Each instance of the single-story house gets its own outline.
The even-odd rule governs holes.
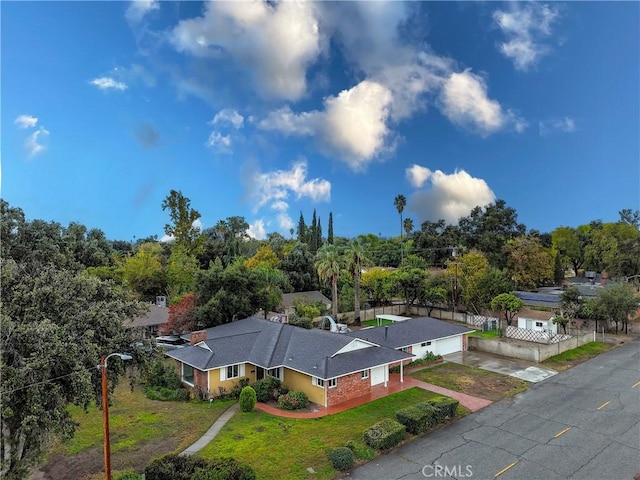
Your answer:
[[[176,360],[179,375],[185,384],[213,395],[222,387],[228,392],[244,377],[253,383],[267,375],[277,377],[292,390],[305,392],[311,401],[326,407],[336,405],[371,392],[372,386],[389,383],[389,367],[401,365],[400,381],[403,381],[402,364],[431,351],[439,355],[467,349],[466,334],[473,330],[429,318],[413,319],[385,327],[378,327],[342,334],[316,329],[309,330],[282,323],[251,317],[246,319],[191,333],[190,346],[167,352],[166,355]]]
[[[295,312],[294,302],[297,300],[302,300],[306,302],[313,303],[317,302],[323,304],[327,311],[331,310],[332,301],[322,294],[320,291],[315,290],[313,291],[286,293],[282,295],[282,307],[284,310],[285,315],[290,315]]]
[[[125,327],[136,330],[136,334],[139,339],[155,338],[159,332],[159,328],[168,321],[169,315],[169,310],[166,304],[166,297],[162,296],[156,297],[156,304],[149,304],[149,309],[146,314],[135,317],[129,321],[125,322]]]
[[[556,336],[558,325],[552,321],[555,315],[553,312],[524,309],[518,312],[518,318],[517,327],[521,329],[531,330],[537,332],[542,332]]]
[[[475,330],[428,317],[420,317],[398,322],[391,325],[364,329],[346,334],[387,347],[413,354],[418,358],[424,357],[428,351],[436,355],[443,355],[468,350],[467,335]]]

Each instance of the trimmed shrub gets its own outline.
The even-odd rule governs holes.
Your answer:
[[[365,430],[363,437],[364,442],[369,446],[378,450],[389,449],[401,442],[405,436],[405,426],[391,419],[386,418]]]
[[[154,460],[145,470],[145,480],[152,480],[255,480],[255,473],[251,467],[243,464],[232,458],[215,458],[211,460],[206,460],[196,456],[182,456],[175,454],[169,454]]]
[[[254,409],[256,402],[256,393],[254,389],[250,386],[245,386],[242,390],[239,397],[239,403],[240,407],[243,412],[250,412]]]
[[[255,480],[256,476],[253,470],[250,466],[243,464],[232,458],[215,458],[207,462],[210,464],[205,468],[198,468],[189,480]]]
[[[282,382],[277,378],[270,376],[266,376],[262,379],[257,381],[253,386],[257,397],[257,401],[265,403],[274,400],[278,400],[279,396],[288,392],[288,389],[282,385]]]
[[[148,385],[144,389],[146,397],[152,400],[163,401],[188,401],[190,398],[190,392],[184,388],[172,389],[164,387],[156,387]]]
[[[413,405],[413,406],[425,412],[429,419],[429,427],[435,426],[438,422],[439,412],[438,414],[438,409],[431,404],[427,402],[423,402]]]
[[[436,419],[438,423],[442,422],[447,419],[455,417],[457,408],[459,404],[459,401],[446,397],[440,397],[433,399],[429,400],[427,403],[433,406],[436,410]]]
[[[280,409],[287,410],[293,410],[305,408],[309,405],[309,401],[307,395],[303,392],[297,391],[293,391],[280,396],[278,399],[278,405]]]
[[[432,424],[433,420],[432,412],[430,412],[425,409],[421,409],[415,406],[410,406],[396,411],[396,417],[397,421],[405,426],[407,431],[408,432],[414,435],[418,435],[427,431]]]
[[[141,480],[142,476],[139,474],[131,470],[127,470],[114,475],[113,478],[115,480]]]
[[[333,468],[340,471],[345,471],[353,468],[354,464],[354,455],[351,449],[347,447],[340,447],[333,449],[330,453],[330,457],[332,464]]]

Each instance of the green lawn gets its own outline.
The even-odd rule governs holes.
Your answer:
[[[484,338],[495,338],[499,336],[499,330],[490,330],[488,331],[475,331],[469,334],[469,336],[479,337]]]
[[[206,458],[221,456],[233,457],[252,466],[260,480],[279,479],[286,478],[291,480],[312,478],[319,480],[335,478],[339,473],[332,468],[328,455],[333,448],[343,446],[349,441],[354,442],[359,459],[371,459],[377,454],[362,442],[362,434],[365,429],[386,417],[395,419],[395,412],[400,408],[433,398],[439,395],[417,388],[413,388],[334,415],[313,419],[288,419],[274,416],[258,411],[247,413],[239,413],[232,418],[217,436],[199,455]],[[317,472],[312,475],[306,470],[310,466]]]
[[[614,345],[601,342],[591,342],[581,346],[554,356],[542,362],[543,365],[560,371],[565,370],[590,359],[614,347]]]
[[[136,386],[132,392],[128,382],[123,380],[111,397],[112,404],[109,409],[111,447],[112,456],[122,452],[133,451],[164,437],[172,437],[179,452],[187,447],[202,435],[221,414],[231,405],[234,401],[217,401],[212,404],[197,401],[185,402],[163,402],[146,399],[140,386]],[[103,445],[103,436],[102,411],[94,405],[85,413],[82,408],[74,406],[69,407],[73,418],[79,425],[73,438],[56,446],[54,453],[71,456]],[[158,452],[159,455],[170,452]]]

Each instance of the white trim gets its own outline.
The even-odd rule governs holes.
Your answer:
[[[373,343],[373,342],[356,337],[346,345],[341,348],[332,355],[331,354],[331,358],[335,357],[336,355],[340,354],[372,347],[380,347],[380,345]],[[358,343],[362,343],[367,345],[356,348],[348,348],[351,346]]]
[[[206,349],[212,352],[211,348],[204,342],[206,341],[202,341],[192,345],[195,346]]]

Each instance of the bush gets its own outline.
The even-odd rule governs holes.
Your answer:
[[[415,406],[410,406],[396,411],[396,417],[397,421],[405,426],[408,432],[414,435],[422,434],[430,428],[434,422],[433,413],[433,409],[430,411],[426,409],[422,409]]]
[[[290,315],[287,322],[291,325],[307,329],[311,329],[313,326],[311,318],[307,317],[303,317],[299,315],[294,313],[295,314]]]
[[[273,400],[278,400],[279,396],[288,392],[288,388],[284,387],[279,379],[271,376],[265,376],[264,378],[256,382],[253,387],[256,393],[258,403],[259,402],[265,403]]]
[[[232,458],[215,458],[209,461],[209,465],[205,468],[198,468],[190,480],[255,480],[256,476],[253,470],[250,466],[243,464]]]
[[[309,405],[309,401],[307,395],[303,392],[298,391],[294,391],[286,394],[282,395],[278,398],[278,405],[280,409],[287,410],[293,410],[305,408]]]
[[[354,455],[351,449],[347,447],[339,447],[334,449],[330,453],[330,458],[333,466],[336,470],[345,471],[353,468],[354,464]]]
[[[181,456],[174,454],[169,454],[154,460],[145,470],[145,480],[255,480],[255,474],[252,468],[247,465],[242,464],[233,458],[215,458],[211,460],[206,460],[196,456]]]
[[[131,470],[127,470],[114,475],[113,479],[116,480],[141,480],[142,476],[139,474]]]
[[[157,360],[148,367],[146,374],[146,384],[155,387],[163,387],[174,390],[182,387],[182,382],[175,369],[165,363],[161,360]]]
[[[436,409],[436,419],[438,423],[442,422],[447,419],[455,417],[457,408],[459,404],[457,400],[446,397],[439,397],[428,401],[427,403],[432,406]]]
[[[239,397],[239,403],[240,407],[243,412],[250,412],[254,409],[256,402],[256,393],[254,389],[250,386],[245,386],[242,390]]]
[[[147,385],[145,388],[145,396],[151,400],[164,401],[188,401],[190,398],[190,393],[186,388],[171,389],[164,387],[155,387]]]
[[[386,418],[365,430],[363,437],[364,442],[369,446],[375,449],[379,450],[392,448],[403,440],[405,435],[405,426],[391,419]]]
[[[235,387],[232,388],[230,396],[233,398],[239,398],[243,389],[247,386],[249,385],[249,379],[245,377],[240,379],[238,383],[233,386]]]

